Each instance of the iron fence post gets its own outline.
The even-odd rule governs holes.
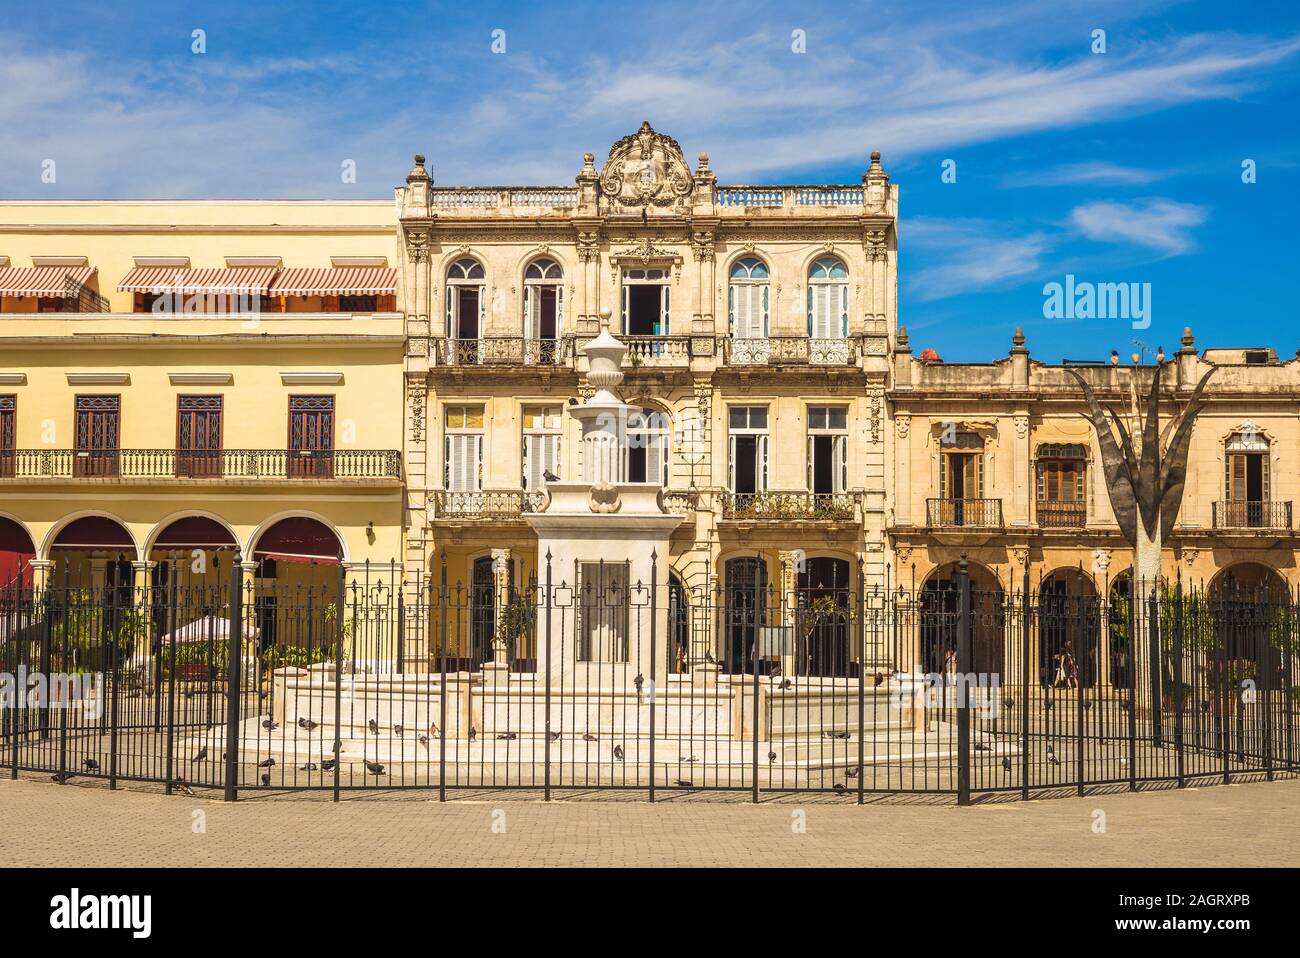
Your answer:
[[[759,749],[759,718],[760,700],[759,677],[759,633],[761,617],[758,604],[762,599],[761,594],[756,594],[753,606],[745,612],[750,618],[750,629],[746,631],[753,635],[753,642],[751,651],[752,665],[752,728],[751,771],[752,775],[751,788],[751,799],[756,805],[759,801],[759,782],[758,771]],[[779,594],[777,602],[779,611],[784,603],[784,596]],[[783,615],[779,621],[784,621]]]
[[[118,689],[120,682],[120,651],[114,643],[109,669],[110,686],[109,693],[109,731],[110,743],[109,766],[109,790],[117,790],[118,755],[119,696]]]
[[[1021,635],[1022,646],[1021,663],[1021,732],[1020,736],[1021,752],[1021,795],[1023,800],[1028,800],[1030,796],[1030,714],[1029,701],[1031,658],[1030,650],[1032,614],[1030,595],[1030,579],[1028,554],[1026,554],[1022,583],[1022,612]]]
[[[1228,669],[1228,654],[1226,636],[1220,635],[1218,639],[1219,667],[1219,684],[1220,688],[1218,716],[1221,769],[1224,784],[1230,784],[1231,778],[1228,745],[1228,723],[1229,695],[1234,696],[1233,707],[1235,712],[1235,697],[1237,693],[1232,684]]]
[[[655,749],[657,685],[656,676],[658,667],[657,652],[657,550],[653,550],[651,556],[651,587],[650,606],[651,610],[650,647],[651,674],[649,678],[651,690],[649,716],[649,773],[648,799],[652,804],[655,800]],[[666,639],[671,643],[671,632]],[[665,687],[667,683],[667,672],[665,672]]]
[[[59,713],[60,720],[59,727],[58,769],[60,781],[63,781],[66,770],[66,742],[67,702],[61,699]],[[61,662],[64,669],[71,667],[68,661],[72,629],[68,619],[68,613],[65,607],[65,615],[63,625],[63,649]],[[53,691],[54,683],[49,681],[50,673],[48,667],[45,672],[48,690]],[[52,696],[47,691],[47,713],[52,704]],[[65,565],[65,604],[68,592],[67,585],[67,568]],[[66,694],[66,687],[65,683],[60,683],[61,690]]]
[[[1151,592],[1146,596],[1149,634],[1148,640],[1151,722],[1152,744],[1158,748],[1162,745],[1163,739],[1162,704],[1162,690],[1163,668],[1161,660],[1161,647],[1159,614],[1160,594],[1160,581],[1158,576],[1151,584]]]
[[[1131,791],[1137,791],[1137,773],[1136,768],[1137,706],[1136,697],[1138,685],[1137,626],[1140,620],[1137,609],[1137,596],[1139,589],[1136,576],[1130,576],[1130,594],[1128,606],[1128,645],[1127,654],[1128,666],[1125,678],[1128,692],[1128,748],[1129,786]]]
[[[342,698],[341,691],[343,672],[342,668],[345,631],[343,622],[346,598],[345,570],[340,562],[336,578],[335,617],[335,646],[334,655],[335,665],[334,688],[334,735],[332,743],[333,766],[332,773],[332,800],[337,803],[341,800]]]
[[[865,612],[866,608],[865,592],[864,561],[860,555],[858,562],[858,684],[858,713],[857,718],[858,758],[857,771],[858,787],[857,804],[863,804],[865,796],[865,755],[864,748],[865,726],[865,646],[867,637]]]
[[[971,604],[968,555],[964,552],[960,556],[958,577],[959,590],[957,653],[957,685],[958,699],[956,703],[958,746],[957,792],[959,805],[969,805],[971,800],[971,777],[969,691],[969,675],[971,671]]]
[[[403,590],[399,587],[396,598],[397,615],[396,632],[396,672],[404,675],[405,630],[404,603]]]
[[[1174,591],[1172,648],[1174,681],[1174,732],[1176,755],[1176,771],[1177,785],[1180,789],[1185,786],[1184,722],[1183,664],[1182,657],[1184,642],[1183,632],[1185,624],[1181,578],[1180,572]]]
[[[1076,791],[1079,796],[1085,795],[1086,765],[1086,744],[1084,706],[1084,674],[1082,664],[1085,659],[1087,634],[1084,604],[1084,574],[1080,563],[1077,575],[1076,620],[1076,635],[1080,644],[1074,651],[1074,665],[1076,688]]]
[[[441,630],[438,647],[440,667],[439,706],[439,802],[446,802],[446,738],[449,733],[447,726],[447,700],[446,647],[448,623],[447,560],[445,551],[441,551],[440,608]],[[548,715],[549,713],[549,678],[548,680]],[[547,772],[549,781],[549,762]]]
[[[227,717],[225,764],[224,801],[235,802],[238,796],[239,726],[240,721],[242,669],[242,632],[243,602],[241,553],[237,548],[233,558],[231,573],[231,592],[227,647],[228,664]],[[173,682],[175,670],[173,662]],[[172,593],[176,591],[173,583]]]
[[[1259,683],[1259,693],[1262,716],[1262,745],[1264,754],[1266,781],[1273,781],[1274,777],[1272,746],[1271,700],[1270,689],[1275,674],[1273,668],[1272,627],[1273,611],[1265,601],[1263,609],[1266,620],[1262,628],[1257,630],[1257,634],[1261,636],[1264,645],[1262,674]]]
[[[170,645],[170,665],[168,679],[168,694],[165,769],[165,794],[172,795],[174,776],[174,740],[177,660],[176,651],[176,634],[178,626],[177,594],[179,590],[173,586],[169,591],[168,614]],[[174,579],[176,562],[171,573]]]

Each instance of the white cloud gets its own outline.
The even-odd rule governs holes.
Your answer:
[[[920,300],[927,301],[985,289],[1030,276],[1042,269],[1042,259],[1053,247],[1052,239],[1040,231],[1018,236],[1008,236],[1006,224],[974,219],[945,220],[917,217],[907,222],[904,255],[917,250],[928,265],[906,272],[906,287]]]
[[[1208,219],[1208,209],[1202,206],[1174,201],[1166,198],[1149,198],[1127,203],[1103,201],[1084,204],[1073,209],[1070,216],[1070,223],[1082,235],[1095,241],[1138,245],[1155,251],[1165,257],[1178,255],[1189,251],[1195,247],[1192,231]]]
[[[1142,185],[1150,183],[1169,175],[1173,171],[1148,169],[1102,161],[1095,161],[1073,164],[1068,164],[1036,172],[1032,171],[1013,173],[1004,178],[1003,184],[1010,187],[1029,186],[1086,185]]]

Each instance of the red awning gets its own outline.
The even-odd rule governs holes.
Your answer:
[[[160,533],[154,543],[154,548],[196,548],[209,549],[232,548],[236,546],[236,542],[224,526],[212,519],[202,516],[188,516],[173,521]]]
[[[277,270],[275,266],[214,269],[190,269],[175,267],[136,267],[118,284],[117,289],[123,292],[179,293],[183,294],[230,295],[251,294],[266,295]]]
[[[296,268],[282,270],[271,286],[271,295],[313,296],[338,295],[393,295],[396,289],[396,269],[383,267],[357,267],[351,268],[307,269]]]
[[[332,530],[320,521],[306,517],[294,517],[279,520],[260,537],[255,550],[256,557],[291,561],[335,563],[341,559],[342,551],[341,544]]]
[[[90,516],[77,519],[61,529],[52,547],[58,549],[90,549],[119,548],[128,549],[134,552],[135,545],[127,531],[112,519],[98,516]]]
[[[65,297],[83,287],[96,272],[96,268],[87,266],[77,267],[55,266],[23,268],[10,267],[0,268],[0,296],[26,296]]]

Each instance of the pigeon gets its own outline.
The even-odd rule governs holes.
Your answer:
[[[517,732],[509,731],[511,732],[502,733],[497,735],[497,740],[514,740],[518,738]]]
[[[857,777],[860,771],[860,767],[850,767],[846,769],[846,775],[851,778]]]
[[[1015,703],[1014,699],[1009,696],[1004,699],[1004,705],[1008,708],[1014,707]]]
[[[1061,764],[1059,759],[1053,754],[1049,753],[1048,758],[1049,764],[1054,766],[1058,766]]]
[[[431,723],[429,727],[429,735],[436,737],[441,737],[441,733],[436,723]]]
[[[778,684],[778,688],[782,690],[788,690],[792,688],[793,684],[792,680],[787,678]]]
[[[1050,755],[1054,754],[1054,746],[1049,742],[1046,746],[1046,753]]]
[[[272,731],[279,728],[279,723],[275,722],[270,719],[266,719],[261,723],[264,730]]]
[[[640,673],[638,673],[634,680],[635,687],[638,697],[641,695],[644,683],[644,676]]]
[[[874,676],[874,686],[878,687],[884,683],[885,679],[884,674],[878,671]]]
[[[319,723],[305,717],[301,717],[298,721],[297,726],[310,732],[316,729]]]
[[[559,476],[555,475],[550,469],[543,469],[543,477],[546,482],[557,482],[561,481]]]
[[[705,655],[705,659],[706,663],[711,664],[717,664],[717,660],[716,660],[711,652],[706,650]]]
[[[682,779],[678,778],[680,779],[675,780],[675,785],[679,787],[688,788],[692,788],[694,787],[693,783],[689,780]]]
[[[429,742],[429,736],[426,734],[419,735],[417,740],[421,746],[427,747]]]
[[[100,768],[98,761],[92,758],[86,758],[83,762],[83,766],[90,771],[98,771]]]
[[[844,794],[847,790],[847,786],[843,783],[834,783],[832,787],[833,791],[838,794]]]
[[[365,763],[368,771],[377,776],[385,774],[385,766],[377,762],[368,761]]]
[[[549,741],[556,741],[560,739],[561,733],[556,731],[552,731],[547,733]]]
[[[51,779],[56,783],[61,784],[65,784],[73,778],[72,773],[62,772],[52,774]]]
[[[379,733],[379,727],[376,719],[371,719],[368,723],[368,728],[371,734],[378,735]]]
[[[261,774],[261,784],[264,786],[269,786],[271,782],[271,776],[269,772]]]
[[[317,770],[318,766],[314,763],[309,762],[300,767],[300,770],[307,771],[313,771]]]
[[[1003,771],[1009,773],[1012,767],[1011,763],[1010,758],[1004,756],[1001,763]]]
[[[767,756],[770,764],[774,764],[778,757],[776,751],[769,751]]]
[[[624,759],[624,753],[621,745],[615,745],[612,753],[614,758],[621,761]]]
[[[1050,710],[1054,708],[1054,703],[1050,698],[1044,702],[1044,707],[1046,710]]]
[[[323,771],[333,771],[336,766],[336,761],[332,759],[323,759],[321,765]]]
[[[268,757],[268,758],[258,763],[257,767],[264,768],[270,768],[276,765],[276,760],[272,757]]]
[[[598,741],[598,737],[590,733],[584,733],[582,737],[583,741],[593,742]]]
[[[698,761],[697,756],[693,755],[688,756],[690,757],[679,756],[679,762],[685,763],[689,764]]]
[[[468,736],[469,741],[475,741],[477,737],[477,731],[475,726],[471,725],[469,729]]]
[[[404,734],[404,727],[400,724],[396,724],[398,725],[394,725],[392,729],[394,734],[401,736]]]
[[[991,751],[991,747],[985,743],[981,742],[976,742],[973,747],[977,751]]]
[[[208,751],[206,746],[203,746],[198,752],[192,760],[192,762],[198,762],[206,760],[208,756]]]
[[[175,791],[182,795],[193,797],[194,793],[188,784],[182,779],[178,779],[172,784]]]

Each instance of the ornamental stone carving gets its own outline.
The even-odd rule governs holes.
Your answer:
[[[651,207],[666,208],[676,205],[684,207],[693,187],[692,174],[679,145],[672,137],[656,132],[646,120],[637,132],[621,139],[613,145],[600,175],[601,194],[616,207],[638,209]]]
[[[427,261],[429,257],[431,237],[431,230],[422,227],[408,228],[406,234],[406,243],[408,255],[412,262],[420,263]]]
[[[910,426],[910,416],[898,416],[895,421],[897,434],[900,439],[904,439],[908,437]]]

